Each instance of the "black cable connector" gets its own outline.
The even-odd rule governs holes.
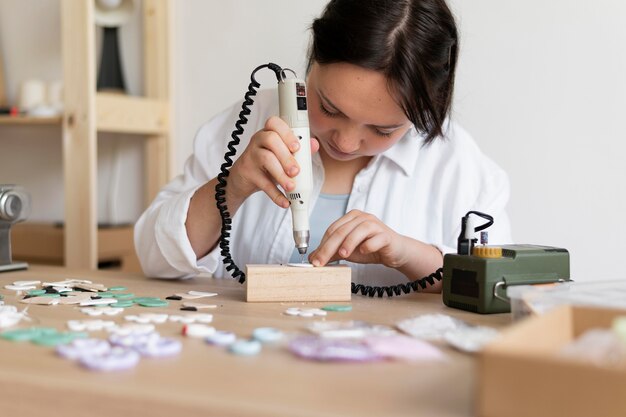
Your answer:
[[[493,225],[494,221],[493,217],[487,214],[481,212],[475,211],[469,211],[461,220],[461,231],[458,238],[457,243],[457,253],[460,255],[471,255],[474,246],[477,241],[477,238],[470,239],[466,237],[467,225],[468,220],[470,215],[474,214],[487,220],[487,222],[479,226],[475,227],[471,233],[479,232]]]

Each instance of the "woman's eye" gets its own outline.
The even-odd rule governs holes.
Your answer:
[[[319,106],[322,113],[328,117],[337,117],[342,113],[339,113],[333,112],[327,109],[322,102],[320,102]],[[384,137],[390,137],[396,131],[384,131],[374,128],[373,129],[374,133],[379,136]]]
[[[324,115],[331,117],[334,117],[338,115],[337,113],[334,113],[325,108],[323,104],[320,101],[320,109]]]
[[[391,136],[394,133],[390,131],[389,132],[383,131],[377,130],[379,129],[374,129],[375,133],[380,136],[387,137]]]

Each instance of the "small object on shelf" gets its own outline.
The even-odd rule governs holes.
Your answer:
[[[63,111],[62,92],[63,87],[61,81],[55,81],[47,83],[40,79],[27,79],[20,84],[17,106],[7,106],[0,103],[0,114],[8,114],[12,116],[24,115],[36,118],[52,118],[59,117]]]
[[[122,69],[118,36],[118,27],[125,23],[131,15],[134,8],[134,4],[132,0],[95,0],[95,21],[97,25],[103,27],[103,39],[99,71],[98,70],[97,90],[102,91],[111,91],[126,92],[125,83]]]
[[[30,212],[31,204],[30,195],[21,187],[13,185],[0,185],[0,272],[19,269],[27,269],[28,265],[23,262],[13,262],[11,251],[11,242],[10,233],[12,225],[26,219]]]
[[[18,106],[21,111],[29,112],[39,107],[45,107],[46,103],[46,85],[44,81],[39,79],[27,79],[21,83],[19,93]]]
[[[8,115],[14,117],[18,116],[21,114],[16,106],[0,106],[0,115]]]

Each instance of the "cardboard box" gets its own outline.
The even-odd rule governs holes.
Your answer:
[[[614,318],[626,315],[626,311],[586,307],[564,306],[545,314],[525,319],[503,332],[502,336],[485,348],[479,359],[479,386],[477,415],[483,417],[554,417],[558,416],[577,417],[622,417],[626,416],[626,367],[611,369],[556,356],[558,352],[567,344],[591,328],[609,328]]]

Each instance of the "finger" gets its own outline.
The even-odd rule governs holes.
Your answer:
[[[274,184],[279,184],[284,190],[289,191],[295,187],[295,183],[293,179],[286,174],[282,166],[278,160],[275,154],[268,150],[264,149],[260,149],[256,154],[257,164],[266,174]]]
[[[325,244],[326,240],[333,234],[341,227],[345,224],[350,222],[364,214],[364,213],[358,210],[352,210],[347,213],[336,221],[331,224],[326,231],[320,243],[320,247]]]
[[[315,266],[322,266],[318,259],[317,258],[317,254],[318,252],[317,247],[316,249],[310,252],[308,256],[308,262],[314,265]],[[317,261],[317,265],[316,263]]]
[[[280,163],[285,174],[291,177],[295,176],[299,171],[299,167],[297,161],[284,142],[278,133],[274,131],[263,131],[258,137],[257,142],[257,146],[274,154]]]
[[[337,253],[332,254],[323,264],[318,257],[318,253],[317,250],[312,252],[311,253],[308,259],[309,263],[313,264],[313,266],[324,266],[329,263],[336,261],[338,261],[342,259]]]
[[[265,177],[261,177],[258,181],[257,185],[261,191],[265,192],[275,204],[282,208],[289,208],[289,201],[285,196],[269,178]]]
[[[356,248],[367,240],[380,233],[381,229],[377,223],[370,221],[363,221],[353,228],[340,245],[337,252],[340,257],[347,258],[353,253]]]
[[[311,254],[310,258],[310,262],[315,266],[323,266],[327,264],[333,256],[335,256],[338,248],[341,241],[337,242],[336,237],[335,239],[331,238],[326,243],[322,244]]]
[[[312,137],[311,140],[311,153],[314,154],[318,152],[320,147],[319,140],[318,142],[317,138]]]
[[[317,267],[316,262],[321,265],[324,265],[330,261],[335,255],[339,256],[338,252],[344,240],[350,233],[356,227],[364,220],[358,217],[357,217],[347,222],[335,230],[333,233],[329,234],[325,241],[321,242],[320,245],[316,251],[316,254],[312,262]]]
[[[318,252],[319,247],[309,253],[308,258],[309,263],[312,263],[312,265],[318,256],[319,252],[319,250]],[[332,262],[332,261],[340,259],[338,256],[334,255],[333,256],[332,255],[328,261],[328,262]],[[319,265],[314,265],[317,266],[324,266],[321,264]]]
[[[299,141],[291,129],[284,120],[276,116],[271,116],[266,122],[264,129],[266,131],[272,131],[278,133],[283,142],[292,153],[297,151],[300,147]]]
[[[367,239],[362,242],[359,247],[359,252],[364,255],[375,253],[381,250],[386,247],[391,243],[389,235],[382,233],[378,233],[371,236]]]

